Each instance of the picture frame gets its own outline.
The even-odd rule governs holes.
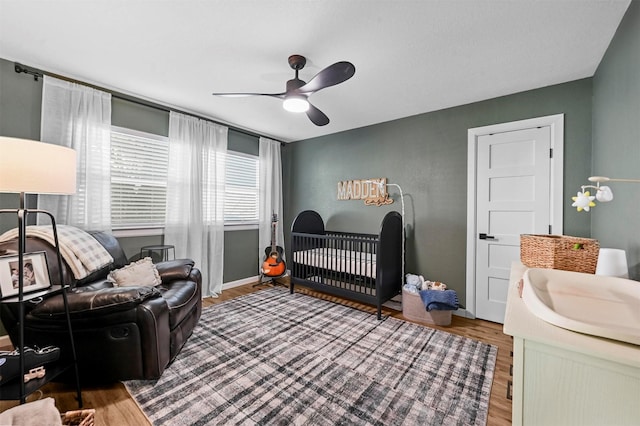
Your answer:
[[[23,256],[23,268],[24,272],[23,285],[23,294],[51,287],[51,283],[46,254],[44,251],[39,252],[25,253]],[[19,256],[16,254],[0,256],[0,299],[11,297],[19,294],[18,281],[18,274]]]

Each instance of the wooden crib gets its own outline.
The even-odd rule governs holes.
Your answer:
[[[292,257],[290,293],[293,293],[295,285],[302,285],[313,289],[377,306],[377,319],[381,319],[381,305],[401,292],[402,283],[402,237],[403,227],[401,215],[397,212],[390,212],[384,217],[378,234],[364,234],[327,231],[319,214],[314,211],[308,210],[300,213],[293,222],[291,234]]]

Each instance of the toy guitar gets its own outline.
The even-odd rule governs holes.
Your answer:
[[[277,277],[282,276],[286,270],[286,266],[284,261],[282,258],[283,252],[283,248],[276,245],[276,227],[278,219],[276,214],[273,214],[272,219],[272,228],[271,245],[265,248],[265,258],[262,267],[262,272],[264,276]]]

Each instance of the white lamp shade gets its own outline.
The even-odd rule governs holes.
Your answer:
[[[74,194],[76,190],[76,153],[73,149],[43,142],[0,136],[0,192],[40,194]]]
[[[628,278],[628,269],[625,251],[620,249],[606,248],[600,248],[596,269],[596,275],[615,276],[615,277]]]

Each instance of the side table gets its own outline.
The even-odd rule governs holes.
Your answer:
[[[153,259],[152,252],[159,252],[160,256],[160,260],[163,261],[169,260],[169,252],[172,251],[172,259],[175,259],[175,249],[174,245],[149,245],[147,246],[143,246],[140,250],[140,257],[142,260],[144,252],[148,253],[146,254]]]

